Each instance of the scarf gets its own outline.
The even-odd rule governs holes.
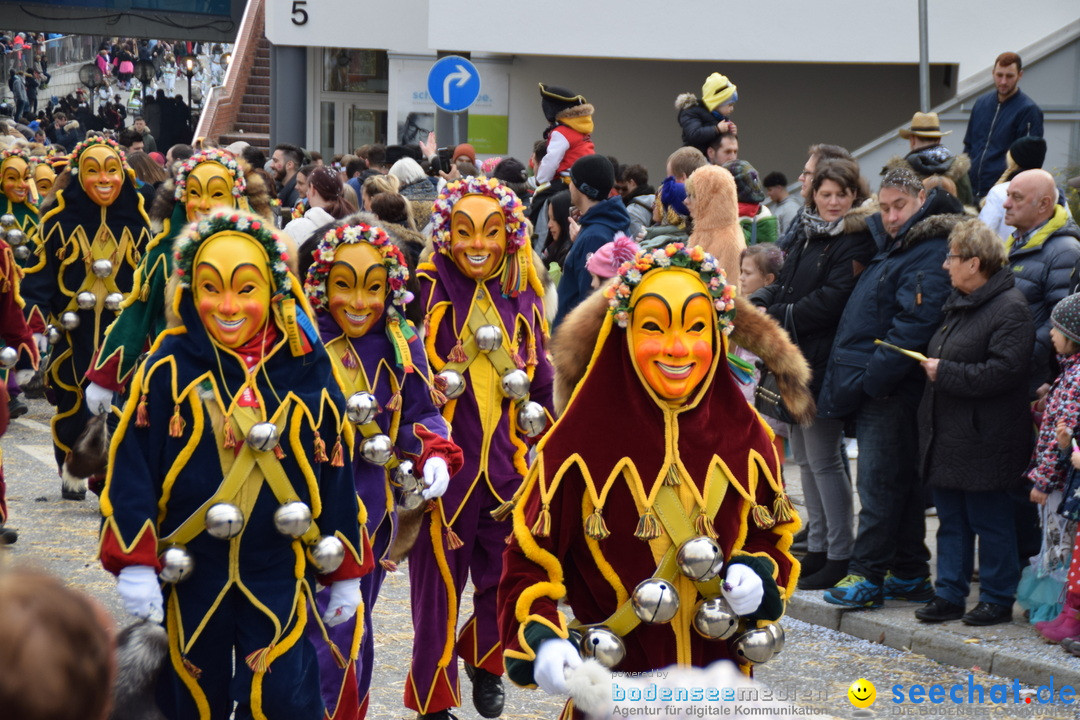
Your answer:
[[[802,218],[803,228],[807,239],[822,235],[837,236],[842,233],[844,216],[834,221],[827,221],[820,217],[810,206],[806,206],[803,211]]]

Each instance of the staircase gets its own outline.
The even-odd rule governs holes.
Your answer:
[[[270,137],[270,44],[265,37],[265,0],[250,0],[246,7],[233,50],[233,57],[222,86],[213,88],[200,118],[195,136],[215,139],[223,147],[237,141],[244,141],[265,152],[269,153]]]

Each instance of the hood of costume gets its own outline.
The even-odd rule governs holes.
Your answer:
[[[694,198],[693,229],[688,244],[698,246],[716,258],[730,279],[734,280],[739,275],[739,256],[746,247],[745,235],[739,223],[739,211],[735,180],[729,171],[722,167],[707,165],[696,169],[688,180]]]

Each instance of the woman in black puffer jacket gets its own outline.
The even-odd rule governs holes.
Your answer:
[[[854,160],[838,159],[819,163],[811,185],[811,195],[778,281],[752,295],[750,299],[783,325],[803,352],[812,369],[811,390],[817,397],[840,318],[859,274],[876,252],[865,221],[867,212],[857,207],[863,201],[858,164]],[[843,459],[843,420],[818,417],[810,427],[793,426],[790,438],[793,453],[798,464],[808,515],[808,553],[803,560],[799,588],[820,589],[833,586],[838,572],[842,578],[853,547],[852,487]]]
[[[1027,401],[1031,354],[1035,339],[1034,323],[1024,294],[1017,288],[998,235],[976,218],[958,224],[950,234],[948,255],[943,259],[955,290],[945,303],[943,324],[931,339],[924,368],[929,379],[920,408],[920,455],[922,474],[932,488],[940,525],[938,533],[936,597],[915,615],[926,622],[956,619],[962,616],[971,578],[975,535],[979,536],[980,605],[987,604],[986,618],[1009,620],[1020,574],[1012,501],[1008,492],[1022,481],[1031,452],[1030,416]]]

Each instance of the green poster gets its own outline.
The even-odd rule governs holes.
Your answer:
[[[504,155],[508,150],[508,115],[481,115],[469,113],[468,118],[468,141],[478,154]]]

